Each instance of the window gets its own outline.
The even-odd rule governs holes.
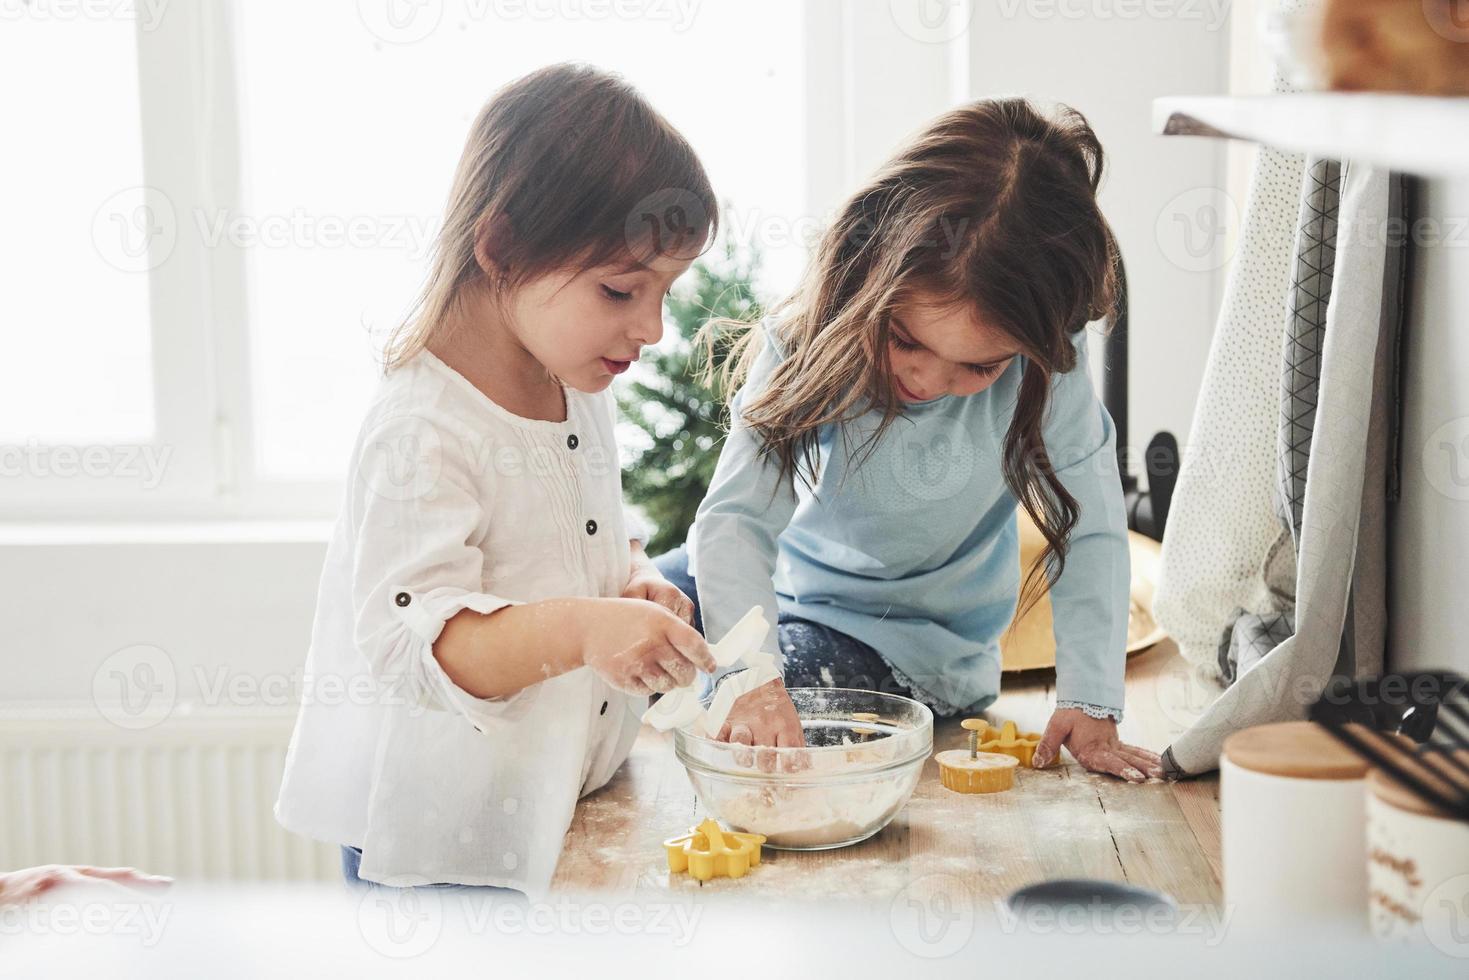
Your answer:
[[[6,133],[4,180],[0,182],[0,211],[8,227],[0,237],[0,269],[5,269],[5,350],[0,359],[0,441],[33,452],[41,446],[133,443],[152,440],[154,430],[148,277],[149,239],[161,225],[144,190],[137,56],[133,22],[121,18],[71,21],[39,17],[4,26],[0,33],[0,132]],[[7,460],[8,469],[46,466],[39,456],[23,463],[18,453]]]
[[[802,29],[800,5],[779,0],[754,3],[624,4],[642,16],[619,20],[612,6],[545,4],[432,4],[383,9],[382,21],[369,16],[374,5],[293,5],[287,31],[274,4],[237,5],[245,163],[249,190],[242,216],[266,238],[251,249],[248,279],[257,464],[267,480],[339,478],[376,375],[375,350],[414,299],[467,129],[482,103],[502,84],[545,63],[582,59],[622,73],[658,106],[698,149],[721,196],[737,205],[759,203],[735,229],[745,234],[798,214],[802,158]]]
[[[762,253],[766,294],[777,295],[795,284],[823,211],[850,178],[854,148],[903,132],[934,106],[905,103],[888,115],[854,115],[849,97],[856,80],[903,44],[906,75],[949,76],[942,50],[901,35],[888,8],[769,0],[363,0],[340,4],[290,4],[274,0],[204,0],[188,4],[25,4],[14,7],[0,29],[0,122],[10,147],[0,198],[8,224],[0,233],[6,354],[0,361],[0,468],[7,520],[68,519],[331,517],[351,443],[378,375],[377,350],[415,300],[463,140],[478,108],[502,84],[544,63],[581,59],[623,73],[691,140],[725,203],[725,233]]]

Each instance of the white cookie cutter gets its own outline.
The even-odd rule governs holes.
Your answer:
[[[707,712],[702,706],[693,687],[688,685],[665,694],[642,715],[642,721],[661,731],[688,726],[707,737],[717,736],[735,701],[744,694],[780,676],[776,668],[774,655],[759,649],[770,628],[760,606],[751,608],[719,642],[709,647],[718,668],[725,668],[742,661],[747,669],[722,679]]]

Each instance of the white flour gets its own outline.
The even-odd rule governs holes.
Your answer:
[[[874,831],[893,817],[905,803],[917,780],[921,763],[902,770],[851,782],[834,782],[829,785],[794,784],[774,778],[762,785],[722,784],[709,787],[717,799],[704,801],[714,814],[737,830],[766,835],[769,844],[787,847],[817,847],[839,843]],[[811,751],[808,775],[820,777],[873,766],[892,757],[878,746],[866,746],[859,752]]]

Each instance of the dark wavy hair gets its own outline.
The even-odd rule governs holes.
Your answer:
[[[890,320],[894,310],[917,295],[969,306],[1008,335],[1028,360],[1004,446],[1003,478],[1048,542],[1044,553],[1025,578],[1023,613],[1064,570],[1070,533],[1078,521],[1078,505],[1056,474],[1041,436],[1053,377],[1077,366],[1073,338],[1086,324],[1114,314],[1118,258],[1114,237],[1096,201],[1105,155],[1096,135],[1079,111],[1062,105],[1048,116],[1023,98],[980,100],[946,112],[905,145],[845,202],[826,233],[799,289],[775,308],[786,357],[743,411],[743,420],[763,441],[762,452],[778,461],[783,479],[793,474],[813,486],[817,470],[817,429],[880,408],[884,418],[869,440],[853,454],[860,463],[902,409],[889,372]],[[728,391],[736,389],[761,347],[759,326],[733,341],[724,379]]]

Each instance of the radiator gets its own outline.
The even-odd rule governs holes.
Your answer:
[[[131,866],[184,879],[227,881],[285,881],[341,879],[338,848],[285,832],[271,814],[295,713],[174,713],[153,727],[130,731],[111,724],[90,707],[0,708],[0,870],[54,863]]]

